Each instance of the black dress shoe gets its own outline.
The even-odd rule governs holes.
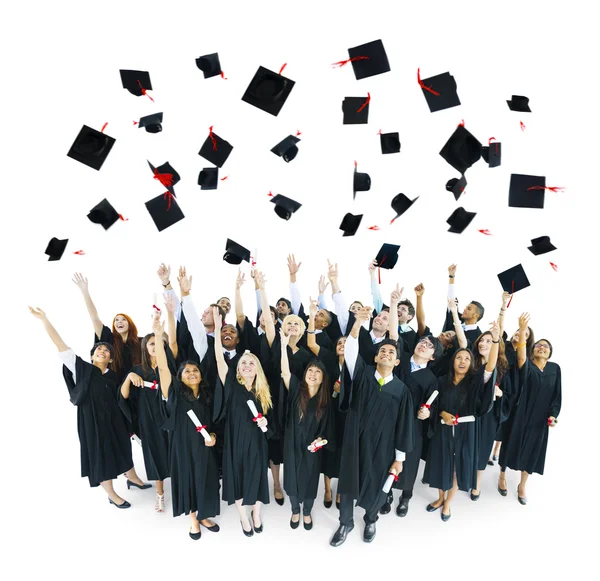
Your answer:
[[[284,503],[284,498],[274,498],[275,502],[279,505],[282,506]]]
[[[391,507],[393,503],[393,493],[389,492],[386,498],[386,499],[385,503],[381,506],[380,511],[379,509],[380,514],[384,515],[390,513],[391,511]]]
[[[250,531],[246,531],[243,526],[243,522],[241,521],[240,521],[243,532],[245,536],[250,537],[254,535],[254,531],[251,527]]]
[[[433,512],[439,509],[443,504],[439,506],[435,507],[431,505],[434,503],[429,503],[426,508],[427,512]]]
[[[207,527],[204,525],[201,526],[205,526],[205,527],[208,531],[213,532],[215,533],[220,531],[220,528],[218,524],[216,523],[211,527]],[[201,522],[200,524],[202,524]]]
[[[505,497],[507,496],[508,491],[505,489],[501,489],[500,486],[500,480],[498,480],[497,489],[500,494]]]
[[[517,488],[517,492],[518,500],[521,505],[526,505],[527,503],[527,497],[520,497],[519,494],[519,485]]]
[[[311,516],[311,521],[310,523],[306,523],[304,520],[303,525],[305,530],[311,530],[313,527],[313,523],[312,518]]]
[[[340,502],[336,500],[336,507],[339,511],[340,509]]]
[[[254,533],[255,531],[258,535],[259,534],[263,532],[263,526],[262,521],[260,527],[256,527],[254,524],[253,513],[253,511],[251,511],[252,525],[254,529]]]
[[[374,523],[368,523],[365,527],[363,535],[363,540],[368,543],[372,542],[375,537],[376,533],[376,524]]]
[[[150,484],[145,484],[139,485],[127,479],[127,487],[129,490],[132,486],[142,490],[145,489],[151,488],[153,486]]]
[[[396,510],[396,512],[397,516],[401,517],[405,517],[407,515],[409,504],[410,499],[405,499],[402,497]]]
[[[325,508],[331,508],[332,504],[333,504],[332,500],[330,500],[328,501],[324,499],[323,503],[324,503]]]
[[[347,537],[348,533],[352,531],[354,527],[352,524],[352,526],[340,525],[338,529],[330,541],[330,545],[335,547],[339,546],[344,543]]]
[[[472,501],[476,501],[479,500],[480,496],[481,493],[477,495],[474,495],[472,491],[470,493],[470,498]]]
[[[131,505],[129,502],[125,501],[121,504],[117,504],[114,502],[109,498],[109,503],[115,506],[120,509],[125,509],[131,507]]]
[[[201,537],[201,531],[200,531],[196,533],[192,533],[190,529],[189,536],[194,540],[199,540]]]
[[[290,520],[290,527],[295,530],[296,529],[299,527],[300,522],[299,520],[295,522],[291,519]]]
[[[447,522],[451,517],[451,513],[448,515],[444,515],[443,511],[442,513],[441,511],[441,518],[443,522]]]
[[[488,459],[487,464],[487,465],[492,466],[494,466],[494,462],[492,460]]]

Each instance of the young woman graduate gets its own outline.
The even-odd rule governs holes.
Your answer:
[[[279,399],[280,424],[285,426],[284,463],[286,467],[284,474],[284,488],[289,496],[292,509],[291,528],[296,529],[299,525],[301,503],[305,530],[311,530],[313,524],[311,513],[316,496],[321,469],[322,452],[317,443],[326,440],[326,449],[334,449],[333,418],[329,404],[329,393],[331,388],[327,372],[322,362],[316,359],[309,364],[301,381],[290,371],[287,349],[290,338],[280,329],[282,387],[290,393],[286,399],[282,393]]]
[[[519,392],[516,406],[513,411],[505,442],[500,453],[500,461],[501,471],[498,489],[502,495],[506,496],[506,484],[505,475],[507,467],[521,472],[521,479],[517,489],[518,500],[523,505],[527,504],[526,484],[530,474],[537,473],[543,475],[549,430],[556,425],[561,406],[561,370],[558,364],[548,361],[552,355],[552,344],[546,339],[540,339],[534,344],[531,359],[527,355],[525,341],[518,344],[517,357],[519,372]],[[521,337],[525,336],[530,315],[524,312],[519,319],[519,332]]]
[[[240,515],[240,521],[244,534],[249,537],[255,533],[262,533],[263,529],[260,512],[261,504],[269,504],[268,475],[268,451],[267,440],[272,434],[265,416],[272,408],[269,386],[258,358],[249,352],[243,354],[236,367],[229,368],[224,357],[221,341],[221,316],[216,308],[214,312],[215,326],[215,351],[218,373],[218,378],[215,390],[214,421],[225,420],[225,439],[223,453],[223,500],[230,505],[235,503]],[[245,506],[252,505],[252,525],[250,524]],[[255,418],[249,404],[256,408],[258,414]]]
[[[117,398],[117,379],[114,372],[107,368],[112,360],[113,348],[109,343],[96,343],[91,351],[91,363],[86,362],[78,356],[66,345],[42,310],[29,307],[31,314],[41,321],[50,338],[58,349],[60,358],[63,363],[63,375],[69,392],[71,403],[77,407],[77,424],[80,443],[81,473],[82,477],[88,477],[91,488],[101,485],[107,494],[110,504],[122,509],[132,506],[114,491],[112,480],[124,473],[129,482],[138,478],[133,467],[131,442],[125,419],[118,405]]]
[[[493,322],[491,326],[493,341],[487,364],[477,374],[473,374],[474,358],[469,349],[459,349],[451,359],[452,372],[438,380],[439,395],[432,403],[430,409],[423,407],[418,412],[418,418],[431,417],[429,428],[430,438],[427,461],[424,474],[424,482],[439,490],[439,499],[427,505],[427,511],[432,512],[442,507],[441,518],[445,522],[451,518],[451,502],[458,489],[467,492],[476,486],[477,468],[477,448],[478,440],[474,418],[489,412],[494,392],[495,370],[498,353],[499,329],[497,322]],[[469,421],[460,422],[461,418]]]
[[[156,336],[152,333],[145,336],[142,342],[142,364],[133,367],[121,386],[119,396],[119,406],[131,423],[133,416],[138,418],[141,442],[147,479],[156,481],[156,493],[155,510],[160,513],[165,511],[164,489],[163,480],[169,476],[168,445],[168,433],[161,428],[164,421],[161,394],[158,383],[160,379],[158,371],[155,348],[157,340]],[[177,370],[176,363],[177,355],[176,328],[175,315],[176,305],[171,294],[165,294],[164,298],[168,316],[169,329],[168,338],[169,344],[166,348],[167,357],[171,374],[176,376]],[[156,311],[155,318],[160,318],[160,311]]]
[[[213,448],[216,441],[216,435],[210,432],[212,420],[212,399],[210,390],[197,363],[188,360],[182,363],[175,378],[172,374],[163,341],[155,341],[155,355],[159,373],[161,394],[166,403],[162,410],[167,418],[162,428],[170,433],[170,462],[169,471],[171,478],[173,513],[174,517],[184,514],[190,514],[191,524],[189,535],[193,540],[201,539],[201,525],[213,532],[219,532],[219,526],[210,519],[220,514],[219,485],[217,466]],[[164,325],[156,317],[153,327],[154,337],[163,337]],[[195,418],[190,417],[189,412],[195,413]],[[200,424],[196,425],[196,419]]]

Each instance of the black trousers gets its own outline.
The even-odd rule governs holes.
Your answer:
[[[314,499],[305,499],[303,503],[302,511],[304,516],[310,516],[314,503]],[[292,514],[300,514],[300,503],[297,497],[291,496],[289,497],[292,509]]]
[[[344,494],[340,494],[340,515],[339,520],[341,525],[350,526],[354,525],[353,513],[354,511],[354,499]],[[365,511],[364,520],[367,524],[375,523],[378,519],[378,514],[380,506],[377,506]]]

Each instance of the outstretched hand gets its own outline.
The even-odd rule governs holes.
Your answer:
[[[264,290],[266,281],[264,275],[261,271],[257,270],[256,270],[254,275],[255,283],[258,289],[263,290]]]
[[[174,313],[176,312],[176,308],[177,306],[175,298],[173,294],[168,292],[164,292],[166,293],[163,293],[163,298],[166,310],[170,313]]]
[[[391,303],[397,305],[400,301],[401,300],[404,289],[404,287],[400,288],[399,284],[397,284],[395,289],[392,291],[391,296]]]
[[[152,329],[155,336],[155,341],[159,341],[163,336],[164,332],[164,323],[160,321],[160,314],[159,317],[155,317],[153,320]]]
[[[297,274],[302,263],[297,263],[294,255],[290,254],[287,259],[288,267],[290,275],[294,275]]]
[[[282,348],[286,348],[289,344],[289,336],[285,335],[283,328],[280,328],[279,332],[280,336],[280,339]]]
[[[523,334],[520,336],[525,337],[524,333],[527,329],[529,325],[530,315],[529,313],[523,313],[519,318],[519,329]]]
[[[213,318],[215,327],[215,333],[217,332],[221,333],[222,322],[222,318],[219,307],[212,307]]]
[[[30,313],[35,317],[40,320],[44,320],[47,318],[45,313],[42,309],[38,308],[33,308],[29,306]]]
[[[458,303],[456,298],[448,298],[448,309],[453,313],[457,313],[458,311]]]
[[[313,319],[316,317],[316,314],[318,310],[318,301],[315,300],[310,297],[309,314],[310,318]]]
[[[165,286],[170,282],[171,269],[170,264],[168,267],[163,263],[161,263],[157,271],[157,274],[163,286]]]
[[[326,281],[325,276],[321,276],[319,280],[318,291],[319,289],[319,295],[323,295],[325,291],[329,285],[329,282]]]
[[[493,321],[490,325],[490,329],[492,336],[492,338],[494,342],[498,342],[499,341],[500,333],[500,329],[499,325],[497,321]]]
[[[337,263],[331,263],[329,259],[328,260],[328,275],[327,275],[329,279],[332,283],[333,285],[333,280],[331,279],[337,279],[338,277],[338,267]]]
[[[238,272],[236,280],[236,290],[238,290],[242,287],[245,282],[245,274],[241,272],[241,269],[238,269]]]
[[[73,281],[78,287],[81,291],[85,291],[88,290],[88,280],[80,273],[75,273],[74,276]]]
[[[457,265],[455,264],[451,264],[448,268],[448,275],[451,276],[455,276]]]
[[[191,291],[192,281],[192,277],[190,274],[189,279],[186,272],[186,268],[183,266],[179,268],[178,282],[180,286],[181,293],[188,293]]]
[[[424,287],[423,283],[419,283],[414,289],[415,292],[418,297],[423,295],[425,291],[425,287]]]

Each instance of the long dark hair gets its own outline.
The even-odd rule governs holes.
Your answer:
[[[497,376],[496,383],[500,383],[509,366],[505,353],[505,344],[502,338],[499,339],[499,349],[496,367]],[[473,352],[475,356],[474,367],[474,371],[478,371],[484,364],[483,363],[482,357],[479,353],[478,349],[481,339],[486,335],[493,337],[491,331],[485,331],[475,340],[473,347]]]
[[[450,363],[450,370],[447,377],[447,386],[459,390],[458,405],[459,409],[463,407],[468,397],[470,383],[469,379],[473,375],[475,358],[472,351],[467,348],[460,348],[454,353]],[[467,352],[471,357],[470,365],[465,376],[458,384],[454,384],[455,375],[454,364],[456,357],[461,352]]]
[[[123,313],[119,313],[115,316],[122,316],[128,321],[128,330],[127,341],[124,343],[120,333],[116,330],[113,318],[112,329],[114,353],[112,368],[119,376],[128,370],[124,370],[123,353],[125,345],[130,346],[132,365],[139,365],[141,362],[141,349],[137,327],[129,316]]]
[[[311,398],[306,380],[306,374],[310,368],[318,368],[322,373],[323,378],[321,384],[315,397],[317,402],[315,414],[317,421],[320,420],[329,403],[331,387],[328,373],[323,363],[317,359],[313,359],[307,366],[302,380],[299,386],[299,407],[300,417],[304,417],[306,414],[308,403]]]
[[[526,341],[526,354],[529,359],[533,354],[533,348],[535,341],[536,343],[533,329],[528,325],[529,334],[530,333],[528,338]],[[511,337],[510,341],[512,346],[512,339],[515,333]],[[518,350],[513,347],[513,349],[515,352]],[[519,342],[522,340],[519,338]]]
[[[192,365],[199,370],[201,379],[199,387],[199,398],[200,396],[206,405],[210,405],[212,400],[212,396],[210,392],[209,385],[205,378],[200,366],[197,362],[190,360],[186,360],[181,363],[177,373],[177,380],[180,382],[182,395],[189,401],[193,402],[195,399],[192,389],[183,383],[182,378],[182,373],[187,365]]]
[[[150,374],[154,372],[152,365],[151,358],[148,352],[147,345],[150,339],[155,336],[153,332],[145,336],[142,340],[141,345],[141,363],[142,369],[144,374]],[[166,350],[168,346],[168,342],[163,335],[163,342]]]

